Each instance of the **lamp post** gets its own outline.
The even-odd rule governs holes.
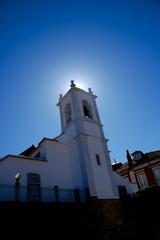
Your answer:
[[[20,201],[20,176],[21,178],[19,171],[17,174],[16,172],[15,179],[15,199],[17,202]]]

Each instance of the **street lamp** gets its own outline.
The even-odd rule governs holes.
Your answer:
[[[19,183],[20,179],[20,176],[21,178],[19,171],[17,174],[16,172],[15,178],[16,182],[15,183],[15,200],[18,201],[20,200],[20,181]]]
[[[16,173],[15,177],[16,183],[19,183],[20,179],[20,177],[21,177],[19,172],[17,173]]]

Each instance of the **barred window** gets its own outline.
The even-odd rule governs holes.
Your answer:
[[[40,175],[38,174],[32,173],[28,173],[28,184],[40,184]]]
[[[32,173],[28,173],[27,179],[28,181],[28,201],[40,201],[41,199],[40,181],[40,175],[38,174]]]

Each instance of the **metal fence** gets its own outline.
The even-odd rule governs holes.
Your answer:
[[[72,202],[85,202],[89,200],[89,191],[87,188],[83,190],[79,190],[78,188],[74,189],[69,189],[59,188],[57,185],[52,188],[36,186],[23,186],[19,184],[11,185],[4,184],[0,184],[0,201],[12,201],[29,202],[33,202],[31,201],[38,202],[55,202],[59,203]]]

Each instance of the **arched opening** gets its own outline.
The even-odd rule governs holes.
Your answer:
[[[83,112],[85,117],[88,118],[92,119],[93,118],[92,115],[91,108],[88,102],[84,100],[83,103]]]
[[[64,111],[65,115],[65,119],[67,124],[71,121],[72,117],[71,107],[70,104],[67,104]]]

